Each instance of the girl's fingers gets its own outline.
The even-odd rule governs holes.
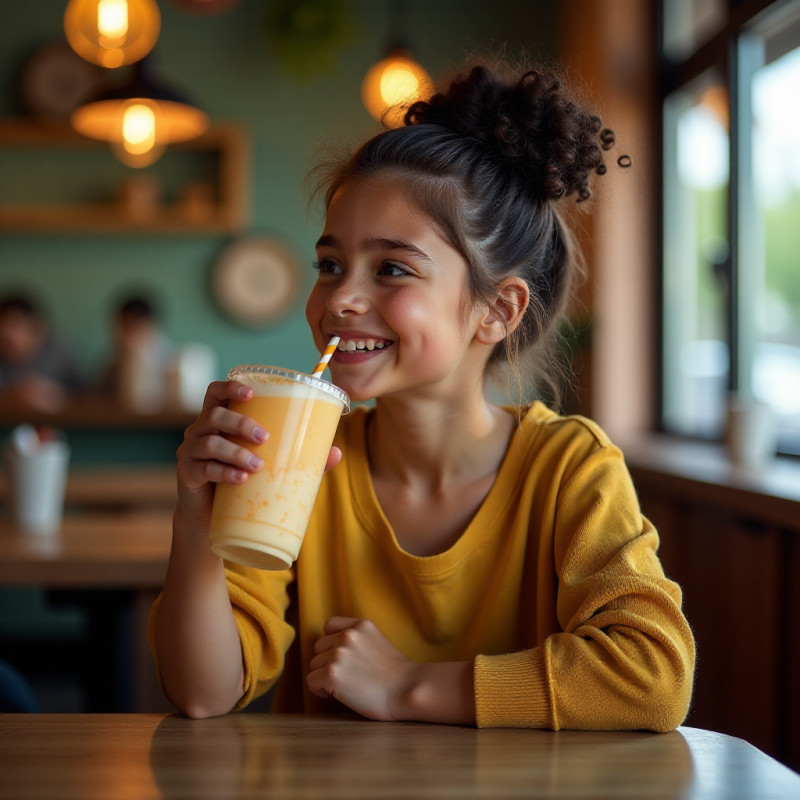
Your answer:
[[[220,435],[211,434],[191,440],[185,444],[182,454],[182,458],[200,462],[219,462],[250,471],[257,471],[263,467],[263,460],[246,447],[240,445]]]
[[[353,618],[340,616],[332,616],[324,623],[324,633],[331,634],[337,633],[345,629],[359,626],[364,628],[369,624],[367,620],[361,620],[357,618]]]
[[[333,692],[329,685],[329,681],[327,676],[323,670],[313,668],[313,671],[308,674],[306,680],[306,684],[310,692],[314,695],[321,698],[326,699],[332,696]]]
[[[342,617],[330,617],[324,625],[324,635],[317,640],[314,645],[314,653],[319,655],[341,646],[345,645],[355,637],[359,631],[363,632],[371,623],[366,620],[360,620],[356,618]]]
[[[232,400],[247,400],[253,397],[253,389],[238,381],[215,381],[208,386],[201,411],[205,412],[216,406],[222,405]]]
[[[268,436],[267,431],[260,427],[256,421],[251,418],[230,410],[223,406],[215,406],[203,412],[193,424],[186,430],[185,439],[190,440],[221,433],[240,438],[258,445],[263,443]]]
[[[237,484],[244,483],[248,478],[251,472],[232,465],[214,461],[194,461],[183,465],[180,469],[181,478],[188,488],[194,487],[198,488],[209,483],[226,483]]]
[[[204,401],[203,410],[197,420],[185,431],[184,440],[178,450],[178,471],[180,480],[189,488],[196,489],[207,483],[243,483],[249,474],[263,468],[263,462],[254,452],[242,443],[260,445],[268,438],[268,433],[250,418],[227,408],[227,402],[234,399],[245,400],[252,396],[252,389],[236,381],[218,381],[209,385]]]
[[[333,446],[330,451],[328,456],[327,461],[325,468],[326,472],[334,467],[341,461],[342,457],[342,452],[339,447]]]

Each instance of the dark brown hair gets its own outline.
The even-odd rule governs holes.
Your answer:
[[[489,365],[508,363],[520,389],[523,383],[518,361],[523,350],[533,356],[533,383],[558,406],[563,365],[557,355],[559,326],[564,320],[581,259],[558,209],[559,201],[575,196],[578,203],[590,198],[590,175],[606,173],[603,152],[614,146],[614,133],[603,127],[600,118],[577,101],[555,73],[533,69],[511,72],[510,68],[479,66],[452,81],[445,91],[412,105],[405,114],[405,126],[374,135],[347,160],[323,165],[318,190],[324,190],[327,205],[344,182],[377,174],[396,176],[446,239],[469,263],[469,292],[473,302],[493,302],[499,282],[512,275],[526,280],[532,297],[520,325],[491,354]]]

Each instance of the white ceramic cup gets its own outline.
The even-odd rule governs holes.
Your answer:
[[[775,455],[776,447],[776,433],[774,417],[769,405],[754,398],[731,395],[728,400],[727,419],[727,445],[732,463],[737,467],[754,472],[763,469]]]
[[[66,480],[70,454],[69,446],[63,441],[44,442],[31,452],[20,453],[12,447],[6,447],[5,457],[9,480],[12,517],[17,527],[26,532],[40,534],[52,534],[59,530],[63,516]]]

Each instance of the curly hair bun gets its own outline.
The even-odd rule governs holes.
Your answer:
[[[404,118],[407,125],[431,123],[446,127],[482,145],[490,156],[520,172],[532,198],[541,201],[556,200],[576,193],[578,203],[591,196],[589,184],[591,171],[602,176],[606,171],[603,153],[615,146],[614,132],[603,127],[599,117],[576,102],[554,73],[531,70],[511,80],[505,79],[484,66],[475,66],[467,76],[455,79],[446,91],[413,104]]]

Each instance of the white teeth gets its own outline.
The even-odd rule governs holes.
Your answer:
[[[365,340],[340,340],[337,346],[337,350],[341,352],[349,352],[364,351],[381,350],[388,346],[391,342],[382,341],[370,338]]]

